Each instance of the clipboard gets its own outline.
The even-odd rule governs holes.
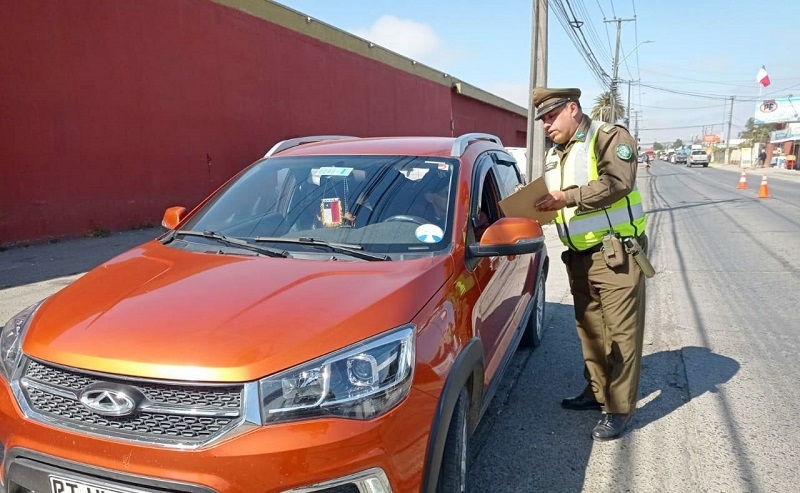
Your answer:
[[[534,205],[540,198],[549,193],[544,177],[540,177],[516,191],[512,194],[498,203],[506,217],[522,217],[536,220],[542,225],[552,222],[557,217],[558,211],[538,211]]]

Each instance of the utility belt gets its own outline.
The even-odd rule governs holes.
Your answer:
[[[569,248],[568,249],[571,254],[578,255],[592,255],[590,254],[601,252],[603,249],[604,244],[602,242],[587,249],[583,250],[576,250]],[[636,237],[636,241],[642,245],[645,234],[643,234]],[[618,237],[625,245],[625,240],[629,238],[635,238],[633,237]]]
[[[627,262],[627,257],[626,253],[631,255],[632,258],[641,269],[645,277],[649,278],[655,275],[655,271],[648,259],[642,247],[646,240],[644,233],[637,237],[618,237],[612,233],[604,235],[602,243],[581,251],[569,249],[565,250],[562,255],[562,260],[569,265],[569,256],[575,256],[584,257],[598,252],[602,252],[604,261],[610,269],[615,270],[624,267]]]

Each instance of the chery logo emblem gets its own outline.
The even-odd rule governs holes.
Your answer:
[[[89,409],[99,414],[109,416],[126,416],[132,414],[136,409],[137,403],[134,397],[122,390],[107,388],[93,388],[83,392],[80,397],[80,402]]]

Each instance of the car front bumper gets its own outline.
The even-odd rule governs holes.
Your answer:
[[[389,413],[373,420],[320,419],[255,427],[231,438],[201,449],[185,450],[118,441],[55,428],[23,417],[6,386],[0,392],[0,450],[3,476],[0,485],[0,492],[56,492],[52,477],[121,493],[165,493],[259,492],[266,493],[329,491],[355,492],[370,491],[358,485],[368,482],[376,487],[385,482],[387,492],[418,491],[422,480],[425,453],[436,399],[413,388],[407,398]]]

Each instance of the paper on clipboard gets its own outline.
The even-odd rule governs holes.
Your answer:
[[[536,220],[543,225],[549,223],[555,219],[557,215],[557,211],[540,211],[536,209],[534,203],[549,192],[543,176],[514,192],[508,197],[500,201],[499,204],[503,211],[506,217],[522,217]]]

